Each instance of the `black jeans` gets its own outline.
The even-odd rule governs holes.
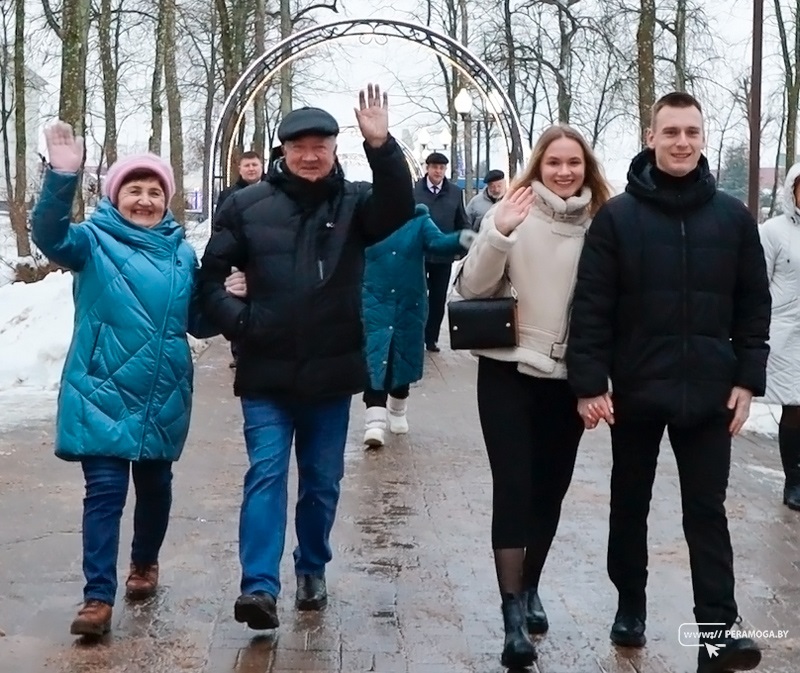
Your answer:
[[[583,423],[577,411],[577,401],[566,380],[536,378],[518,372],[517,363],[498,361],[481,356],[479,361],[477,388],[479,415],[492,473],[493,489],[492,549],[527,548],[526,554],[536,558],[529,583],[535,586],[556,532],[560,517],[562,501],[572,478],[578,446],[584,430]]]
[[[735,622],[738,612],[734,596],[733,558],[725,507],[731,455],[731,437],[728,430],[728,419],[721,417],[693,427],[676,427],[660,422],[618,422],[611,427],[613,462],[611,481],[611,504],[608,555],[608,573],[619,592],[619,607],[646,615],[647,547],[647,521],[660,443],[666,426],[678,467],[683,515],[683,528],[689,550],[696,622],[720,622],[730,625]]]
[[[441,326],[443,321],[452,267],[451,263],[436,263],[426,262],[425,266],[428,295],[428,314],[424,336],[426,345],[438,343]]]
[[[389,386],[392,378],[393,359],[395,359],[390,351],[384,382],[385,382],[384,390],[376,390],[368,387],[363,394],[363,401],[366,407],[386,407],[389,395],[397,399],[408,399],[411,385],[407,384],[389,390]]]

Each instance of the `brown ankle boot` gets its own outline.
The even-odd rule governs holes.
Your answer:
[[[126,597],[131,600],[141,600],[154,596],[158,587],[159,573],[159,569],[158,564],[143,565],[131,563],[130,568],[130,573],[126,582]]]
[[[71,625],[70,632],[73,635],[88,636],[102,636],[109,632],[111,628],[112,606],[98,600],[88,600],[80,610]]]

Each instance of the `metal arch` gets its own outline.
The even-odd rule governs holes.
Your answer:
[[[447,60],[465,76],[486,102],[501,100],[503,109],[496,110],[492,104],[487,105],[503,137],[509,156],[509,170],[512,174],[522,166],[526,154],[523,149],[520,120],[509,98],[498,81],[484,63],[464,46],[450,37],[431,28],[410,22],[372,18],[342,20],[310,27],[291,35],[253,61],[240,77],[225,101],[222,113],[215,126],[213,143],[207,158],[211,169],[208,174],[208,195],[213,194],[215,181],[226,179],[234,146],[232,140],[236,136],[246,111],[255,97],[283,67],[322,43],[356,37],[364,43],[376,39],[385,43],[391,37],[421,45]],[[232,128],[227,147],[222,147],[225,128]],[[213,213],[213,199],[209,200],[209,213]]]

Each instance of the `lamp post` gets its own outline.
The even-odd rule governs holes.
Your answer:
[[[470,115],[473,105],[472,95],[463,87],[459,92],[454,101],[454,106],[456,111],[462,118],[464,125],[464,158],[463,156],[465,171],[465,191],[467,198],[471,198],[473,194],[472,139],[472,119]]]

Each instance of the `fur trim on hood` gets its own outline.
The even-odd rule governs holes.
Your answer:
[[[788,170],[784,185],[782,206],[785,216],[791,220],[795,225],[800,225],[800,216],[795,209],[799,206],[795,200],[794,194],[795,188],[795,184],[800,177],[800,163],[796,163]]]

